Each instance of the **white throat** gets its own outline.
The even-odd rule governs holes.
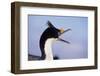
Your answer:
[[[44,48],[46,56],[45,60],[53,60],[53,56],[52,49],[52,43],[57,39],[53,38],[50,38],[49,40],[48,38],[45,44],[45,48]]]

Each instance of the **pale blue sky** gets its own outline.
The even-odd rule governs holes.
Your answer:
[[[47,23],[48,19],[52,24],[54,24],[55,27],[60,28],[64,28],[65,30],[69,28],[73,30],[68,32],[67,32],[61,36],[61,38],[70,42],[72,44],[67,44],[59,41],[55,42],[52,47],[53,49],[53,53],[54,57],[55,55],[59,56],[60,59],[71,59],[86,58],[88,57],[88,18],[86,17],[65,16],[45,16],[39,15],[41,16],[37,15],[38,16],[34,15],[29,15],[28,18],[28,50],[29,54],[34,55],[40,56],[41,54],[39,46],[39,43],[40,37],[43,32],[48,26],[47,27]]]

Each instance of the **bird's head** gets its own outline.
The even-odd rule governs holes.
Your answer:
[[[64,30],[63,28],[59,29],[53,26],[53,25],[49,20],[47,24],[48,24],[48,29],[50,32],[50,36],[51,38],[55,38],[55,39],[69,44],[70,42],[67,41],[60,38],[60,36],[66,32],[70,31],[71,29]]]

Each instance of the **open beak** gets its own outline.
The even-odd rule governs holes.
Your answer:
[[[67,29],[67,30],[60,29],[60,35],[64,34],[66,32],[71,31],[71,29]]]
[[[60,36],[66,32],[70,31],[72,29],[68,29],[66,30],[60,29],[60,35],[58,36]],[[60,38],[58,38],[58,40],[64,42],[68,44],[69,44],[71,43],[67,41]]]
[[[71,29],[68,29],[63,32],[61,33],[64,34],[66,32],[71,31]]]
[[[69,44],[71,43],[67,41],[60,38],[58,38],[58,40],[64,42],[68,44]]]

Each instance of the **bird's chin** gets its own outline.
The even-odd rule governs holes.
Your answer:
[[[55,41],[58,41],[58,38],[55,38]]]
[[[58,38],[51,38],[53,42],[58,41]]]

